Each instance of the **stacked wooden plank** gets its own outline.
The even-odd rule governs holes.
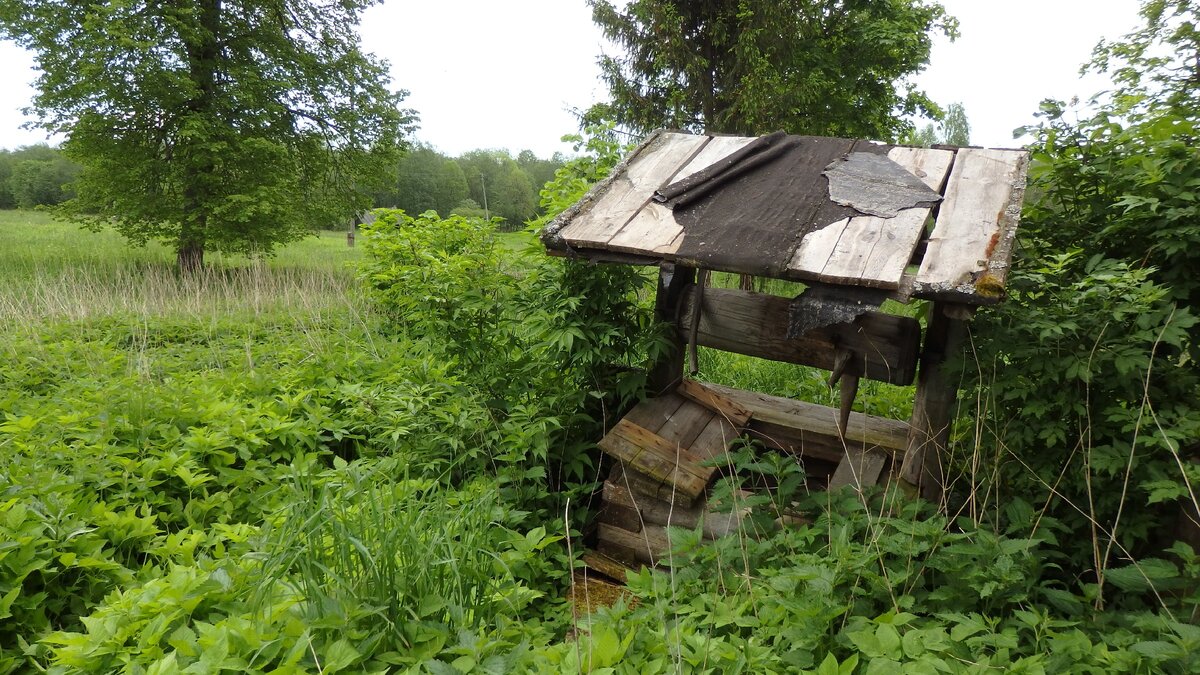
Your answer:
[[[739,533],[744,512],[736,508],[717,508],[709,502],[707,492],[721,458],[739,436],[759,439],[767,447],[801,457],[815,487],[874,486],[904,447],[908,424],[852,412],[844,434],[839,431],[838,409],[716,385],[685,380],[675,392],[641,402],[601,441],[600,447],[616,461],[603,487],[597,526],[598,547],[583,558],[591,568],[620,580],[629,565],[671,565],[671,528],[700,529],[705,540]]]
[[[599,442],[601,449],[616,461],[604,485],[598,526],[599,552],[627,564],[643,563],[652,565],[664,562],[671,548],[667,527],[702,528],[706,537],[715,538],[737,530],[738,514],[717,512],[708,506],[706,491],[716,472],[715,466],[749,421],[750,413],[708,386],[685,379],[676,391],[641,402]]]

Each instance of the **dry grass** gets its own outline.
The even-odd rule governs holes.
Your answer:
[[[207,270],[197,275],[181,276],[174,270],[171,251],[160,245],[132,248],[113,232],[92,233],[69,224],[52,222],[47,215],[35,212],[0,212],[0,327],[51,319],[74,320],[116,315],[143,318],[168,315],[259,314],[281,312],[310,314],[324,310],[362,307],[350,263],[360,255],[356,249],[348,249],[341,234],[331,233],[282,248],[271,260],[209,254]]]

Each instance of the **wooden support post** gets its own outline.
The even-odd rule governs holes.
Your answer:
[[[961,349],[966,328],[965,320],[949,316],[948,311],[956,316],[964,316],[957,308],[935,301],[930,314],[917,380],[916,395],[906,449],[901,468],[901,479],[928,500],[942,503],[944,487],[944,458],[957,397],[957,382],[948,376],[943,367],[947,358],[956,354]]]
[[[350,221],[348,227],[346,235],[347,243],[347,247],[355,247],[356,232],[357,228],[361,223],[359,215],[355,214]]]
[[[672,324],[671,346],[651,369],[649,377],[649,392],[653,397],[674,389],[682,379],[686,346],[682,332],[676,324],[676,319],[682,315],[679,305],[683,298],[685,290],[696,281],[696,269],[668,263],[661,263],[655,305],[655,311],[657,319]]]

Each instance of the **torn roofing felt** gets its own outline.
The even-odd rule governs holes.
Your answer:
[[[792,300],[789,306],[789,319],[787,335],[788,339],[797,339],[812,330],[840,323],[848,323],[869,311],[879,308],[887,295],[885,291],[853,287],[839,287],[815,286],[807,289]]]
[[[860,216],[863,212],[830,200],[824,169],[851,153],[885,155],[893,147],[862,141],[822,137],[792,136],[779,132],[760,138],[696,174],[658,189],[653,199],[672,207],[675,219],[684,232],[675,255],[676,260],[701,267],[721,269],[741,269],[757,275],[784,277],[791,257],[805,235],[844,218]]]
[[[919,178],[886,156],[867,152],[853,152],[829,164],[823,173],[828,179],[829,199],[839,204],[851,207],[860,212],[884,218],[894,218],[901,210],[921,206],[931,206],[943,198],[939,193],[931,189]]]

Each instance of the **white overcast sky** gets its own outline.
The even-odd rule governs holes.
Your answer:
[[[361,32],[366,49],[391,61],[394,85],[412,92],[405,105],[417,109],[422,121],[417,137],[452,155],[477,148],[531,149],[540,156],[571,149],[559,137],[577,130],[570,108],[582,109],[605,96],[595,63],[605,44],[583,0],[387,0],[366,13]],[[1080,80],[1078,71],[1100,38],[1118,38],[1136,27],[1138,0],[941,0],[949,12],[961,21],[961,36],[954,44],[939,38],[928,69],[916,80],[939,104],[964,103],[972,129],[972,142],[985,146],[1013,147],[1012,129],[1030,122],[1043,98],[1086,98],[1106,85],[1103,79]],[[11,43],[0,43],[0,147],[10,148],[48,140],[44,132],[21,129],[35,74],[31,57]]]

